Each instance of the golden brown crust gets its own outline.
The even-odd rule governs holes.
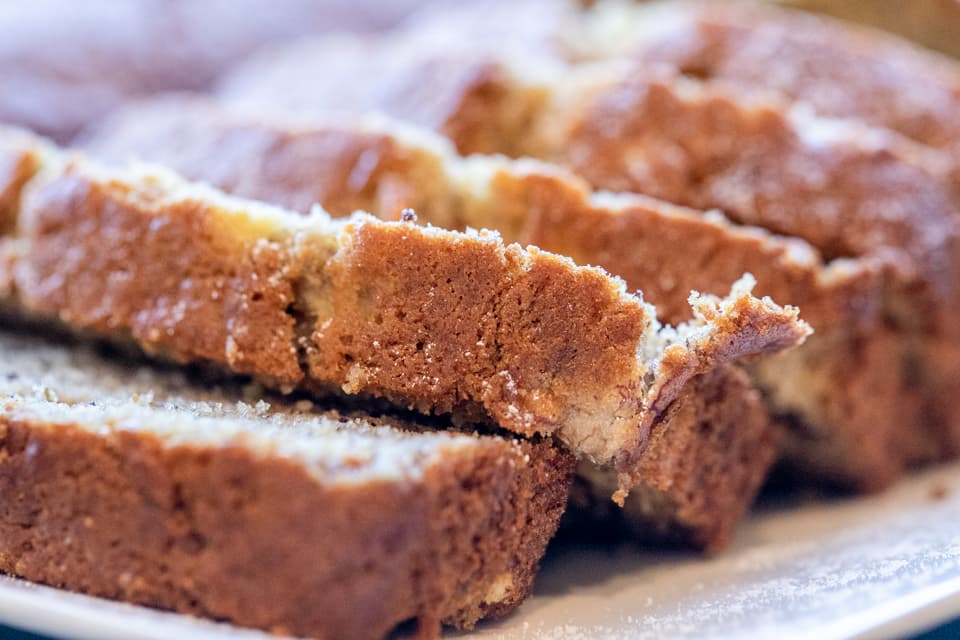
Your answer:
[[[69,424],[20,419],[0,411],[0,484],[3,488],[0,560],[2,570],[31,580],[86,593],[230,621],[236,624],[313,637],[382,637],[403,620],[419,617],[427,635],[438,621],[469,628],[480,618],[510,612],[529,592],[537,563],[564,509],[571,457],[548,445],[521,445],[493,440],[462,455],[451,451],[414,483],[372,482],[323,487],[301,467],[283,458],[263,458],[240,447],[169,446],[149,434],[126,432],[98,435]],[[499,582],[509,595],[491,606],[486,591]]]

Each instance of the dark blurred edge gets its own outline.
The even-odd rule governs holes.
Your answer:
[[[960,619],[957,620],[916,636],[911,640],[955,640],[960,639]],[[0,625],[0,640],[60,640],[55,637],[35,634]]]

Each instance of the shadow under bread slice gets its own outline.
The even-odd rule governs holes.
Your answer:
[[[906,467],[951,454],[950,439],[929,422],[907,334],[887,325],[882,314],[884,291],[883,260],[869,258],[825,260],[806,242],[731,223],[715,211],[710,214],[635,195],[592,193],[583,181],[556,167],[539,162],[479,156],[460,157],[442,140],[421,129],[378,118],[294,118],[243,109],[196,97],[170,96],[125,108],[87,134],[86,144],[93,154],[115,160],[137,155],[236,193],[304,211],[315,201],[336,215],[348,215],[359,207],[386,218],[399,218],[405,208],[414,208],[420,221],[450,228],[495,228],[509,241],[535,245],[611,271],[658,305],[658,314],[671,323],[690,319],[689,291],[721,293],[745,270],[757,277],[757,293],[800,306],[817,333],[798,350],[763,360],[751,369],[769,409],[786,427],[784,461],[811,476],[863,489],[878,489],[896,479]]]
[[[692,297],[695,320],[675,328],[661,326],[652,307],[600,269],[577,267],[569,259],[504,243],[492,233],[458,233],[404,223],[387,223],[363,214],[335,221],[320,211],[304,216],[255,202],[236,199],[151,168],[108,169],[74,156],[51,154],[44,169],[23,192],[17,231],[3,242],[10,263],[7,301],[33,317],[55,319],[71,328],[135,342],[147,351],[186,361],[204,361],[238,373],[246,373],[282,389],[302,388],[313,393],[380,396],[402,407],[494,421],[499,427],[526,435],[554,435],[575,453],[617,475],[617,501],[646,481],[640,467],[654,425],[662,423],[672,403],[690,387],[690,380],[745,355],[774,353],[801,342],[810,330],[795,312],[749,295],[749,281],[739,283],[728,298]],[[740,513],[716,515],[735,520]]]
[[[183,612],[298,636],[380,638],[401,622],[416,618],[424,636],[438,634],[440,622],[469,628],[480,618],[507,614],[529,594],[537,565],[565,507],[574,457],[545,440],[529,441],[424,429],[412,423],[342,414],[259,393],[253,398],[237,383],[201,387],[177,370],[158,371],[115,357],[105,358],[89,346],[48,341],[6,328],[0,336],[0,570],[34,581],[89,594]]]

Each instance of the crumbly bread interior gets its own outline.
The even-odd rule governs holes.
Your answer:
[[[0,385],[4,415],[15,420],[47,420],[53,423],[73,423],[97,435],[109,430],[149,433],[169,446],[190,445],[210,447],[241,446],[263,456],[277,456],[297,461],[323,482],[409,481],[421,477],[424,470],[447,453],[475,446],[476,437],[443,431],[413,431],[391,426],[388,419],[351,419],[333,410],[312,412],[312,402],[303,401],[297,406],[274,395],[274,404],[260,398],[265,393],[255,385],[223,384],[211,390],[191,384],[185,373],[174,370],[158,373],[145,366],[119,366],[100,356],[91,348],[71,348],[5,330],[0,332]]]

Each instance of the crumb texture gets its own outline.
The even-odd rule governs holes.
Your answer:
[[[478,619],[508,613],[529,593],[536,566],[565,506],[573,457],[547,442],[519,443],[495,437],[407,431],[402,423],[325,413],[297,414],[281,398],[252,407],[236,398],[240,388],[199,388],[178,372],[164,374],[102,358],[87,347],[71,347],[0,333],[0,488],[0,569],[25,578],[86,593],[230,621],[240,625],[314,637],[383,637],[398,623],[418,617],[427,632],[440,622],[470,628]]]

